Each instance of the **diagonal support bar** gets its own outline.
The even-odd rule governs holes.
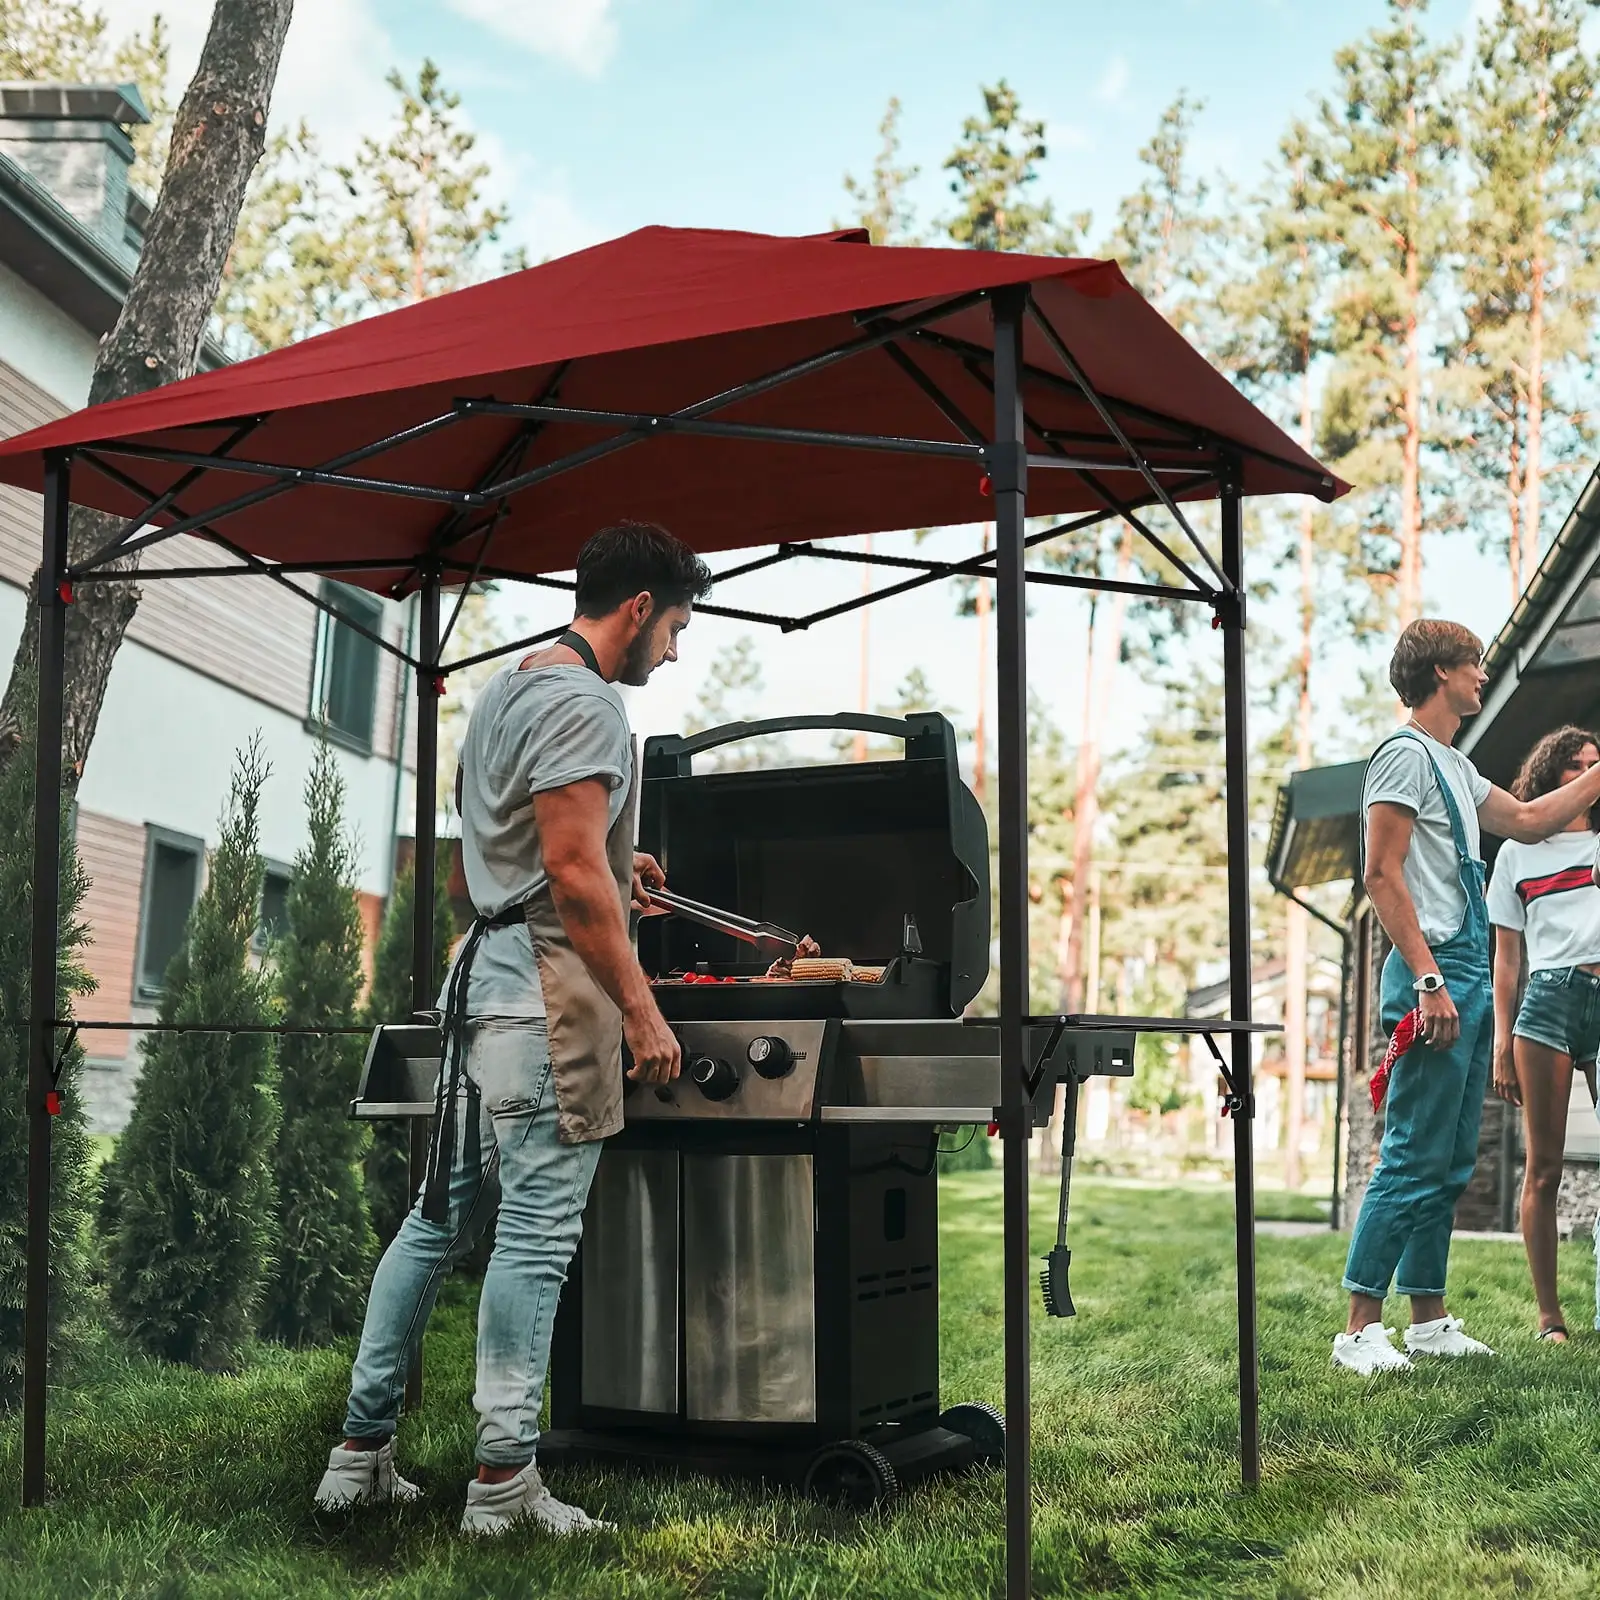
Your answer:
[[[280,496],[299,486],[293,481],[275,481],[192,516],[184,516],[172,524],[121,544],[116,553],[120,556],[195,530]],[[366,446],[320,463],[315,470],[335,472],[461,421],[459,413],[450,410]],[[120,476],[95,454],[93,445],[82,452],[84,458],[103,474],[127,488],[133,480]],[[151,513],[147,507],[131,524],[142,528]],[[142,490],[150,506],[161,497],[152,491]],[[85,569],[97,564],[97,556],[79,565]],[[76,568],[68,576],[76,576]]]
[[[1160,480],[1091,383],[1083,369],[1030,294],[1028,301],[1028,313],[1057,357],[1062,363],[1107,428],[1139,469],[1149,488],[1183,531],[1210,568],[1225,593],[1233,593],[1233,586],[1222,568],[1196,533]]]
[[[140,517],[124,523],[115,536],[94,552],[82,566],[93,567],[108,559],[113,559],[120,553],[122,544],[170,507],[174,501],[202,476],[205,469],[195,468],[184,474],[149,506]],[[224,456],[254,432],[264,419],[259,417],[245,420],[217,449],[216,454]]]
[[[348,617],[331,603],[293,583],[276,565],[259,558],[202,521],[194,524],[209,540],[239,560],[250,572],[270,578],[318,610],[324,612],[400,661],[414,668],[418,664],[403,649]],[[148,488],[106,461],[96,461],[97,470],[135,493],[149,494]]]
[[[886,323],[861,336],[786,365],[758,378],[735,386],[668,414],[679,422],[703,418],[730,405],[756,397],[969,309],[989,298],[987,289],[955,297],[907,318]],[[498,486],[497,494],[507,497],[637,444],[649,434],[631,430],[605,439],[535,468]]]

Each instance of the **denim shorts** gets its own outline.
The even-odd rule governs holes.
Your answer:
[[[1577,1066],[1593,1062],[1600,1050],[1600,976],[1573,966],[1532,972],[1514,1026],[1514,1035],[1568,1055]]]

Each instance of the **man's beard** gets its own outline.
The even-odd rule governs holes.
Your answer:
[[[617,681],[628,686],[642,686],[646,684],[656,664],[653,659],[653,642],[655,629],[651,627],[641,632],[629,645],[617,676]]]

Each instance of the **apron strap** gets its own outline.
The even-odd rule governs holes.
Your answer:
[[[589,642],[575,630],[569,629],[558,638],[556,643],[570,649],[579,656],[585,667],[598,677],[604,678],[598,663],[597,657]]]
[[[429,1152],[422,1202],[423,1219],[441,1225],[448,1223],[450,1183],[454,1168],[457,1104],[463,1082],[467,1090],[467,1120],[463,1135],[462,1163],[470,1170],[480,1159],[477,1086],[465,1075],[465,1041],[471,968],[480,940],[489,929],[513,926],[526,919],[526,906],[520,902],[490,917],[476,916],[450,974],[441,1026],[443,1053],[436,1095],[434,1130]]]

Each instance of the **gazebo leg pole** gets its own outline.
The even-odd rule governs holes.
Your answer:
[[[58,454],[47,459],[44,505],[43,547],[39,588],[39,651],[36,720],[33,878],[27,1081],[28,1199],[24,1332],[23,1504],[30,1507],[44,1503],[47,1485],[46,1435],[49,1341],[51,1153],[53,1128],[48,1097],[53,1087],[56,1007],[60,892],[60,833],[66,600],[64,595],[70,498],[69,458]]]
[[[1248,1021],[1252,1018],[1252,970],[1245,611],[1242,571],[1242,504],[1236,465],[1224,483],[1221,501],[1222,565],[1236,593],[1218,604],[1223,633],[1229,932],[1230,1012],[1234,1019]],[[1260,1482],[1259,1371],[1257,1328],[1253,1126],[1255,1099],[1253,1088],[1253,1035],[1235,1032],[1231,1041],[1233,1088],[1239,1102],[1233,1118],[1234,1136],[1241,1478],[1248,1489]]]
[[[425,574],[419,593],[416,705],[417,710],[412,1007],[415,1013],[433,1008],[437,997],[433,980],[435,953],[433,948],[435,887],[438,725],[438,669],[440,622],[440,579],[436,570]],[[427,1118],[414,1118],[410,1120],[409,1189],[414,1199],[424,1179],[430,1130]],[[408,1409],[419,1407],[423,1397],[423,1360],[420,1340],[406,1380],[405,1403]]]
[[[1028,1164],[1031,1122],[1026,1082],[1025,1028],[1028,1011],[1027,770],[1024,538],[1026,467],[1021,394],[1022,326],[1027,291],[1007,288],[993,296],[995,425],[988,467],[996,520],[1000,1017],[1000,1127],[1003,1139],[1004,1323],[1006,1447],[1006,1593],[1009,1600],[1025,1600],[1031,1590],[1031,1432],[1030,1315],[1033,1278],[1029,1236]]]

